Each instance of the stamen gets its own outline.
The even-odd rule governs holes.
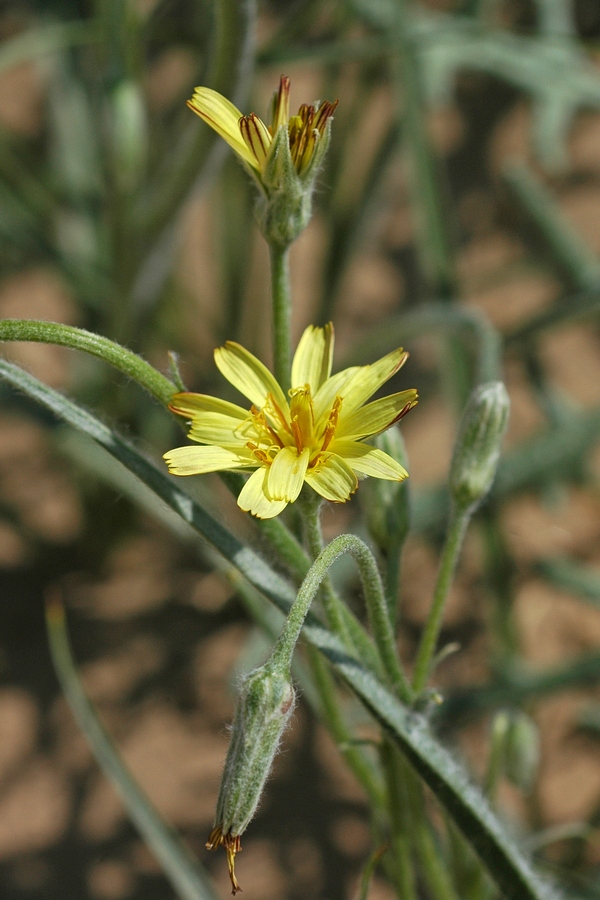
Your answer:
[[[293,162],[297,167],[304,155],[309,138],[312,132],[312,122],[314,117],[315,111],[314,107],[303,104],[300,108],[299,115],[302,121],[302,126],[298,134],[292,152]]]
[[[272,413],[274,418],[278,419],[284,430],[291,434],[290,427],[284,413],[279,406],[271,393],[267,393],[267,401],[265,407],[266,413]]]
[[[338,100],[332,102],[328,101],[323,101],[318,108],[313,123],[313,128],[317,130],[322,134],[328,120],[333,114],[338,104]]]
[[[268,454],[268,452],[260,448],[254,443],[252,441],[248,441],[246,444],[247,449],[249,449],[253,455],[261,465],[271,465],[272,459]]]
[[[325,451],[333,439],[337,426],[342,402],[342,398],[339,396],[336,397],[329,415],[328,421],[325,430],[321,450]]]
[[[264,412],[253,406],[251,411],[256,429],[265,432],[265,439],[269,439],[280,447],[284,446],[282,441],[275,431],[270,425],[267,420]]]

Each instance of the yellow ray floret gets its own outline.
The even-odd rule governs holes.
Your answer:
[[[253,404],[249,410],[207,395],[191,393],[175,393],[170,404],[172,411],[190,420],[190,439],[204,446],[179,447],[164,455],[171,474],[190,475],[233,469],[253,470],[238,498],[240,508],[260,518],[273,518],[297,499],[305,482],[325,499],[343,503],[356,491],[359,477],[367,476],[401,482],[409,473],[389,455],[363,442],[387,429],[417,404],[417,391],[411,388],[368,403],[371,396],[393,376],[408,357],[400,347],[371,365],[348,368],[331,376],[334,336],[331,323],[323,328],[308,326],[300,340],[292,365],[292,387],[287,397],[272,374],[254,355],[233,341],[215,351],[215,360],[222,374]]]

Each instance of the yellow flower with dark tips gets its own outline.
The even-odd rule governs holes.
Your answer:
[[[369,398],[401,368],[408,356],[400,347],[371,365],[350,367],[331,376],[334,336],[332,324],[322,327],[309,326],[302,335],[293,360],[291,376],[292,387],[287,397],[270,371],[251,353],[233,341],[215,351],[215,361],[222,374],[252,403],[250,410],[210,396],[193,393],[175,393],[169,408],[192,421],[189,437],[203,446],[186,446],[169,451],[164,457],[172,475],[193,475],[223,470],[254,469],[237,498],[240,508],[264,519],[276,516],[297,499],[305,482],[326,500],[345,503],[356,490],[359,477],[368,476],[401,482],[409,473],[386,453],[363,442],[387,429],[417,404],[417,391],[411,388],[368,403]]]
[[[216,91],[206,87],[196,87],[192,99],[187,102],[189,107],[222,137],[249,168],[261,187],[265,188],[264,175],[273,150],[278,129],[282,126],[287,127],[290,152],[297,175],[301,177],[308,174],[322,158],[322,153],[316,152],[326,133],[327,126],[338,103],[325,101],[313,105],[303,104],[296,115],[289,117],[289,77],[281,76],[279,88],[273,98],[270,121],[268,125],[255,114],[244,115],[228,100]]]

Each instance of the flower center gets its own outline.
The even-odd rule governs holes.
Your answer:
[[[261,466],[270,466],[282,447],[294,448],[299,457],[307,448],[310,452],[309,467],[313,467],[319,463],[321,456],[329,447],[335,435],[343,399],[337,395],[328,414],[320,417],[316,422],[311,387],[307,384],[302,387],[293,388],[289,392],[289,408],[282,409],[272,394],[268,394],[265,405],[261,410],[252,406],[249,417],[241,424],[240,433],[246,440],[246,446]]]

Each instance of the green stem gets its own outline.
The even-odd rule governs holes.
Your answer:
[[[126,767],[111,739],[98,718],[97,712],[85,693],[77,672],[69,643],[62,603],[54,598],[47,606],[46,619],[52,657],[59,681],[76,720],[86,737],[100,766],[116,788],[131,818],[156,856],[179,896],[185,900],[216,900],[216,895],[210,882],[172,828],[165,823]]]
[[[353,535],[346,535],[342,534],[330,543],[315,559],[299,589],[273,651],[273,657],[281,665],[291,665],[292,656],[310,606],[335,560],[345,553],[353,552],[349,549],[348,540]],[[350,636],[347,632],[345,623],[336,607],[335,629],[329,622],[331,627],[344,642],[351,645]]]
[[[302,496],[304,533],[308,551],[313,561],[317,560],[324,547],[320,518],[322,502],[319,496],[313,491],[306,490]],[[321,598],[326,619],[329,626],[342,640],[349,647],[354,649],[354,643],[350,635],[347,623],[343,613],[343,604],[333,589],[329,576],[322,579]]]
[[[401,758],[397,749],[386,736],[380,745],[380,755],[386,780],[388,806],[391,831],[391,846],[394,864],[394,879],[399,897],[403,900],[417,900],[417,893],[411,848],[411,836],[413,828],[412,818],[410,812],[403,767],[399,765]]]
[[[406,762],[404,768],[404,776],[406,780],[406,790],[408,794],[414,846],[420,861],[420,869],[429,888],[428,896],[435,900],[459,900],[451,881],[441,850],[436,841],[426,814],[426,807],[424,789],[423,784]]]
[[[111,340],[90,332],[75,327],[57,323],[32,320],[5,319],[0,321],[0,341],[16,341],[39,342],[59,345],[82,351],[101,359],[136,381],[164,406],[168,406],[173,395],[178,390],[174,384],[138,355]]]
[[[413,689],[418,694],[425,688],[430,672],[432,662],[440,632],[447,598],[470,516],[468,511],[454,510],[452,516],[442,555],[431,608],[420,643],[416,660],[413,678]]]
[[[385,678],[385,673],[382,666],[380,657],[365,630],[354,614],[340,599],[334,589],[330,577],[326,576],[321,586],[320,596],[327,621],[331,630],[336,632],[340,638],[351,651],[356,654],[366,668],[377,674],[379,678]],[[319,496],[311,490],[306,490],[302,496],[303,506],[303,520],[307,544],[312,559],[316,560],[324,546],[320,522],[320,511],[322,502]]]
[[[355,535],[339,535],[320,553],[307,574],[299,590],[271,656],[278,666],[291,665],[292,656],[310,606],[334,561],[347,552],[358,564],[370,618],[383,665],[377,668],[383,668],[387,679],[407,703],[411,698],[410,688],[401,667],[389,621],[383,589],[374,559],[367,546]],[[345,621],[340,618],[340,625],[347,634]]]
[[[274,374],[285,393],[289,390],[291,383],[291,296],[289,272],[289,247],[284,248],[274,243],[269,244],[271,270],[272,302],[273,341],[274,351]]]

